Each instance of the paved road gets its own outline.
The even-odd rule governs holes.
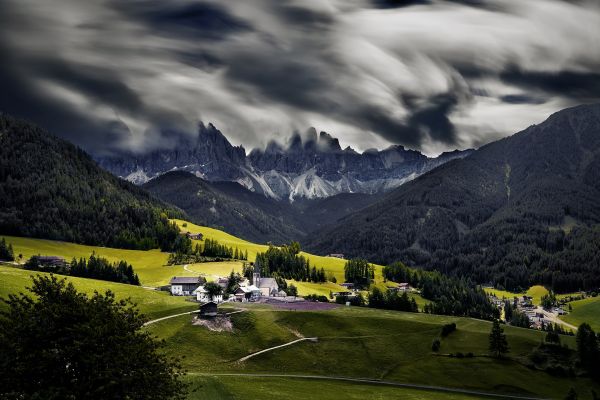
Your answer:
[[[543,313],[544,317],[552,322],[552,323],[559,324],[563,325],[571,329],[575,332],[579,329],[575,326],[570,324],[560,319],[557,314],[550,312],[546,310],[542,307],[541,306],[537,306],[535,310],[536,313]]]
[[[257,378],[274,378],[297,379],[325,380],[340,381],[355,383],[396,387],[435,391],[450,393],[456,393],[493,398],[501,398],[521,400],[545,400],[544,398],[536,397],[511,395],[497,394],[486,392],[463,389],[443,387],[438,386],[404,383],[362,378],[355,378],[332,376],[302,375],[292,374],[262,374],[228,373],[189,373],[189,375],[210,376],[227,376]]]

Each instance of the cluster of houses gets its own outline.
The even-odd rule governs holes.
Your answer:
[[[546,310],[540,306],[533,305],[533,297],[525,295],[521,296],[517,296],[512,299],[511,300],[518,311],[527,316],[530,322],[530,328],[540,329],[555,322],[555,316],[567,314],[561,307],[555,307],[550,310]],[[504,308],[506,299],[501,299],[495,296],[491,295],[490,300],[494,305],[500,309]]]
[[[274,278],[261,277],[260,272],[254,271],[252,282],[245,278],[240,282],[239,286],[234,293],[230,293],[228,301],[248,302],[257,300],[263,297],[286,297],[285,291],[279,289],[279,286]],[[179,296],[196,296],[196,300],[202,303],[212,301],[218,303],[224,302],[224,294],[214,295],[211,297],[205,287],[206,279],[201,277],[173,277],[170,281],[170,291],[172,295]],[[215,281],[224,291],[228,286],[228,278],[219,278]]]

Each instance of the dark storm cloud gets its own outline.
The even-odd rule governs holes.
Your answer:
[[[397,8],[408,7],[418,5],[432,5],[437,2],[434,0],[372,0],[372,4],[376,7],[383,8]],[[454,3],[472,7],[479,7],[497,11],[502,10],[502,7],[497,3],[487,0],[444,0],[448,3]]]
[[[147,25],[156,32],[167,36],[180,35],[193,39],[210,39],[215,40],[222,39],[237,32],[251,30],[251,25],[247,22],[230,14],[222,5],[205,2],[168,2],[156,0],[144,0],[131,2],[117,1],[113,3],[115,8]]]
[[[195,0],[158,1],[76,0],[5,0],[0,3],[0,51],[5,56],[0,64],[0,110],[31,119],[94,152],[107,152],[122,148],[140,152],[168,146],[194,135],[197,121],[214,122],[233,142],[250,148],[310,126],[329,131],[343,143],[360,149],[396,143],[434,153],[458,147],[470,147],[501,137],[541,120],[558,109],[575,104],[600,100],[599,51],[595,51],[600,33],[600,10],[597,2],[549,0],[530,2],[515,0],[250,0],[241,1]]]
[[[500,74],[503,81],[514,85],[543,93],[546,95],[558,95],[568,97],[578,102],[582,102],[597,101],[600,97],[600,73],[594,72],[560,71],[551,72],[541,71],[524,71],[518,68],[511,68]]]

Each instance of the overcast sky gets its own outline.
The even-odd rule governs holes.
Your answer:
[[[273,137],[284,142],[295,130],[304,131],[312,125],[339,138],[342,146],[350,145],[359,150],[399,143],[432,155],[446,150],[479,146],[543,120],[551,113],[569,106],[600,100],[600,6],[598,1],[526,0],[296,0],[180,1],[152,0],[0,0],[0,110],[29,119],[97,154],[122,149],[141,151],[173,145],[175,134],[194,134],[197,121],[213,122],[232,142],[250,148],[263,145]]]

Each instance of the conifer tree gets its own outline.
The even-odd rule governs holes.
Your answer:
[[[490,352],[494,357],[499,358],[504,354],[508,353],[509,351],[508,343],[502,327],[501,328],[500,324],[498,320],[494,320],[492,328],[489,337],[489,348]]]

